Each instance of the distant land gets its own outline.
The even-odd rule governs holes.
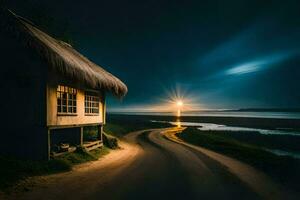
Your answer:
[[[300,108],[240,108],[242,109],[232,110],[226,110],[229,111],[246,112],[300,112]]]
[[[184,111],[189,113],[198,112],[300,112],[300,108],[240,108],[238,109],[206,109],[200,110]]]

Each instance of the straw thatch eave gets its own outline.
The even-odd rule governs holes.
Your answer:
[[[119,97],[125,96],[127,92],[127,88],[125,84],[117,78],[79,53],[70,45],[62,41],[56,39],[47,34],[39,29],[29,21],[19,16],[8,10],[2,10],[2,13],[0,14],[1,20],[6,20],[5,22],[1,22],[2,26],[4,24],[7,29],[15,34],[19,38],[20,38],[25,45],[33,49],[47,62],[50,69],[59,74],[59,76],[64,77],[77,83],[97,90],[108,91]]]

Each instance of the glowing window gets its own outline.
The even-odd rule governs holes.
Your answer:
[[[57,91],[57,110],[58,114],[72,114],[77,112],[77,90],[73,88],[65,86],[59,85],[58,84]]]
[[[98,95],[97,97],[97,94],[89,92],[86,92],[85,95],[85,113],[88,114],[94,114],[98,115],[99,113],[99,105],[100,99]]]

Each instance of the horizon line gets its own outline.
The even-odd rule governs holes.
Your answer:
[[[187,111],[182,110],[181,112],[185,113],[202,112],[229,112],[227,111],[236,112],[273,112],[300,112],[300,108],[275,108],[277,107],[269,108],[257,108],[253,107],[255,108],[241,108],[233,109],[227,108],[229,109],[204,109],[186,110]],[[111,113],[172,113],[176,111],[174,111],[168,110],[170,111],[165,110],[159,111],[139,110],[135,110],[119,109],[121,110],[116,109],[116,110],[113,109],[106,112]]]

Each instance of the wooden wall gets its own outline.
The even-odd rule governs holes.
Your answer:
[[[49,127],[70,126],[76,126],[92,124],[102,124],[103,122],[103,116],[105,115],[104,110],[104,99],[103,97],[99,98],[102,100],[99,104],[99,115],[86,115],[85,112],[85,107],[84,103],[85,99],[85,91],[82,89],[77,89],[77,111],[76,115],[58,115],[57,110],[57,93],[56,95],[57,88],[57,84],[54,84],[48,83],[47,90],[47,126]]]

